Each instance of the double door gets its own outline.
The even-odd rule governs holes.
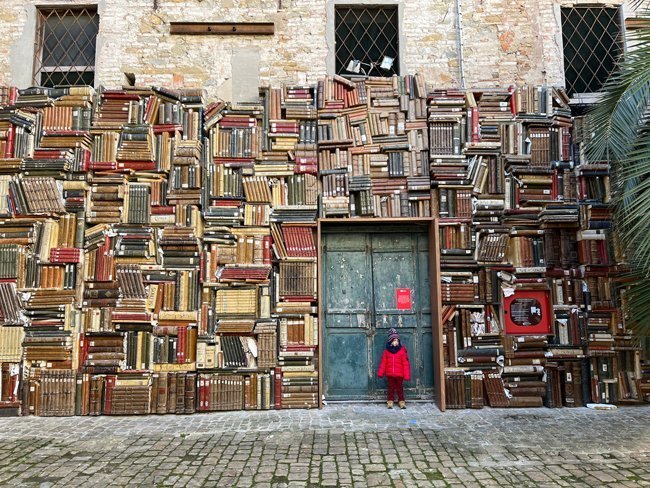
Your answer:
[[[331,229],[322,233],[322,263],[323,375],[323,392],[327,400],[371,400],[385,397],[387,386],[386,378],[377,379],[377,370],[387,341],[388,331],[392,326],[398,330],[403,345],[407,348],[411,365],[411,382],[404,382],[406,398],[431,398],[433,394],[433,368],[428,246],[427,233],[400,230],[398,225],[390,229],[380,228],[357,231]]]

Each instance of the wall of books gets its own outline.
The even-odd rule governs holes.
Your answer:
[[[318,217],[439,217],[446,401],[448,408],[491,406],[578,406],[587,401],[613,403],[649,399],[647,372],[625,326],[617,283],[621,259],[612,240],[607,163],[585,161],[581,149],[587,130],[571,114],[563,91],[543,86],[484,91],[430,90],[419,75],[354,81],[330,76],[312,86],[263,87],[256,103],[207,102],[201,90],[134,87],[94,91],[91,87],[0,89],[0,413],[47,416],[189,413],[218,410],[308,408],[319,406],[318,319],[316,224]]]

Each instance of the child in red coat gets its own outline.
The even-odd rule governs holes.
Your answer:
[[[389,331],[388,341],[382,357],[378,372],[380,378],[386,375],[388,382],[387,405],[389,409],[393,408],[395,394],[397,394],[399,407],[402,409],[406,408],[403,389],[403,381],[410,381],[410,365],[406,348],[400,343],[400,339],[396,329],[392,328]]]

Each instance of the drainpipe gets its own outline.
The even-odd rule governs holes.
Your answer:
[[[457,39],[457,50],[459,70],[460,88],[464,90],[465,88],[464,61],[464,47],[463,36],[462,13],[461,9],[462,5],[462,0],[455,0],[456,10],[456,17]]]

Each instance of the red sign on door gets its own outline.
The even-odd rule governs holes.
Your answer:
[[[411,289],[407,288],[396,288],[396,301],[398,310],[410,310],[412,307]]]

